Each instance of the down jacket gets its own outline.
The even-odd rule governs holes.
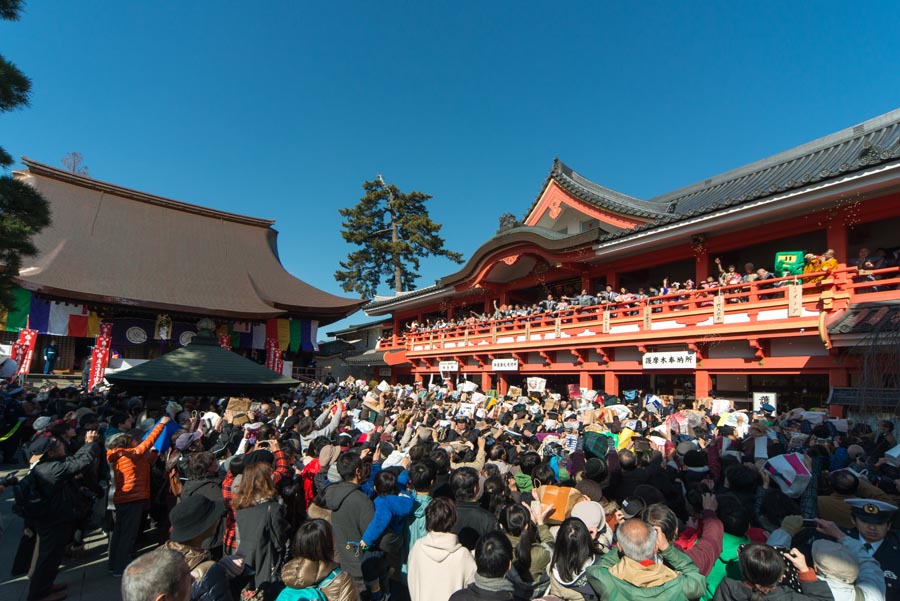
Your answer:
[[[297,558],[286,563],[282,569],[281,576],[286,587],[278,597],[278,601],[290,601],[296,597],[300,589],[314,587],[329,576],[333,570],[337,569],[337,564],[332,562],[318,562],[303,558]],[[359,597],[352,578],[348,572],[340,571],[330,582],[320,589],[329,601],[356,601]]]

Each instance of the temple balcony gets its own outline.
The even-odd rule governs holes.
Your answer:
[[[564,350],[575,365],[606,363],[616,347],[632,346],[643,352],[650,346],[681,344],[702,354],[702,345],[716,341],[745,339],[752,348],[764,339],[781,338],[817,333],[826,347],[831,347],[826,327],[855,303],[900,299],[900,268],[894,267],[870,272],[875,281],[870,281],[854,267],[841,266],[837,270],[699,290],[682,290],[661,296],[585,307],[571,307],[562,311],[513,318],[479,321],[459,326],[416,330],[381,340],[379,349],[427,368],[442,360],[457,360],[470,365],[482,365],[497,357],[515,357],[523,364],[533,363],[538,356],[549,365],[557,359],[548,353]]]

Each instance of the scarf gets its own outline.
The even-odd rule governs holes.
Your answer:
[[[514,590],[513,584],[505,578],[490,578],[482,576],[476,572],[474,580],[475,586],[483,590],[492,592],[505,591],[513,592]]]

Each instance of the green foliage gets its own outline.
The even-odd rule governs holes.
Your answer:
[[[463,263],[462,255],[444,248],[444,239],[439,235],[442,225],[432,222],[425,204],[432,196],[415,191],[405,194],[393,185],[387,186],[377,180],[363,183],[365,194],[356,206],[338,211],[343,218],[341,234],[345,241],[360,248],[350,253],[346,261],[342,261],[335,277],[345,291],[357,293],[366,298],[374,297],[381,282],[395,287],[395,275],[399,269],[401,290],[411,290],[419,277],[420,259],[429,256],[443,256],[457,263]],[[392,241],[392,216],[398,232],[398,241]]]
[[[24,257],[33,256],[38,252],[31,238],[50,223],[50,212],[48,203],[35,188],[4,174],[0,179],[0,307],[11,307],[13,278],[17,276]],[[0,55],[0,113],[14,110],[28,105],[31,86],[31,80],[11,62]],[[0,19],[16,21],[24,4],[19,0],[0,0]],[[0,146],[0,167],[7,168],[13,164],[13,157]]]

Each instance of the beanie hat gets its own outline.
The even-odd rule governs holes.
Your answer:
[[[607,471],[605,468],[605,463],[603,460],[596,458],[591,458],[585,463],[584,476],[589,479],[594,480],[602,475]]]
[[[693,468],[701,468],[706,466],[706,457],[701,451],[693,450],[685,454],[684,459],[684,465]]]

